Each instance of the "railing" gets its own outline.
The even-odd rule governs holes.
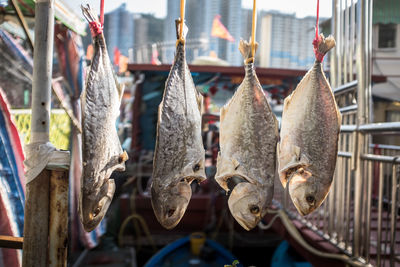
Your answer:
[[[316,212],[304,217],[300,216],[291,202],[286,192],[280,191],[275,199],[281,202],[284,209],[292,219],[296,219],[339,249],[343,253],[360,263],[378,266],[394,266],[400,264],[400,222],[398,218],[400,211],[399,206],[400,146],[378,145],[370,143],[373,135],[400,135],[400,122],[386,123],[371,123],[371,68],[372,0],[351,0],[333,0],[332,31],[338,44],[331,54],[330,71],[330,80],[342,117],[342,126],[339,141],[339,149],[336,170],[330,192],[323,205]]]

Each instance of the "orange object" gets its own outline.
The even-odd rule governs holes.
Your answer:
[[[227,29],[222,23],[220,20],[221,16],[220,15],[216,15],[213,21],[211,36],[220,38],[225,39],[229,41],[234,42],[235,40],[232,35],[231,35]]]
[[[113,56],[114,65],[119,66],[119,63],[121,54],[118,48],[116,46],[114,49],[114,58]]]
[[[86,59],[91,60],[93,56],[94,51],[93,46],[92,44],[89,44],[87,48],[86,57]]]

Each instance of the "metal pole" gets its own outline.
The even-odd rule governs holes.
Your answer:
[[[45,143],[49,141],[50,102],[51,88],[54,30],[54,0],[37,0],[35,7],[35,27],[34,60],[32,91],[32,107],[31,130],[31,143]],[[50,171],[44,169],[36,178],[26,185],[26,195],[23,250],[23,266],[27,267],[34,266],[40,267],[47,265],[48,229],[49,195],[49,183]]]
[[[358,107],[357,112],[357,124],[358,126],[366,123],[365,105],[366,83],[366,68],[365,68],[367,59],[366,56],[366,48],[365,43],[366,35],[366,28],[365,19],[366,15],[365,8],[366,4],[365,1],[359,1],[357,7],[357,26],[358,30],[357,43],[357,78],[358,82],[357,95],[357,103]],[[360,256],[361,237],[362,229],[361,230],[362,222],[361,218],[362,204],[362,187],[363,183],[362,171],[363,165],[361,159],[361,155],[364,151],[365,141],[365,137],[362,133],[358,132],[356,134],[356,148],[355,155],[356,165],[355,176],[354,209],[354,221],[353,244],[353,254],[356,258]]]

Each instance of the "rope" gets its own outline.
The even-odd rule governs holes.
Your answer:
[[[314,51],[316,58],[319,62],[322,62],[324,57],[324,53],[321,53],[319,50],[319,46],[322,41],[322,37],[320,36],[319,35],[319,0],[317,0],[317,8],[315,32],[315,37],[313,41]]]
[[[257,11],[256,0],[253,0],[253,18],[251,28],[251,42],[250,40],[251,48],[251,58],[247,59],[246,62],[247,63],[254,62],[254,58],[256,51],[256,40],[255,42],[256,36],[257,17]]]
[[[322,252],[316,249],[307,243],[299,232],[295,225],[293,223],[283,209],[279,209],[277,212],[282,222],[288,233],[292,236],[295,241],[305,249],[311,253],[319,257],[338,260],[342,261],[349,265],[354,266],[367,266],[360,262],[355,259],[353,259],[346,255],[342,254],[338,254]]]
[[[104,0],[100,0],[100,23],[102,27],[104,24]]]
[[[184,44],[185,41],[183,35],[184,26],[185,10],[185,0],[181,0],[180,3],[180,17],[179,24],[179,38],[177,42],[177,44],[180,43]]]

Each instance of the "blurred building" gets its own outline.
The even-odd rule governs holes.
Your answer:
[[[242,0],[206,0],[202,1],[194,0],[188,0],[186,4],[186,14],[185,18],[189,31],[187,37],[187,41],[194,40],[192,47],[193,51],[188,50],[188,61],[198,56],[207,56],[212,53],[234,65],[240,65],[242,61],[238,48],[238,44],[240,39],[242,28],[242,10],[241,6]],[[167,9],[168,9],[164,27],[164,42],[175,42],[176,38],[175,27],[175,19],[180,18],[180,4],[176,1],[168,0]],[[213,37],[211,37],[211,33],[213,21],[216,15],[221,15],[221,21],[235,39],[235,42],[230,42],[226,40]],[[173,52],[168,55],[167,61],[172,61],[173,57]],[[174,47],[168,48],[173,51]],[[203,46],[207,42],[207,47]]]
[[[295,14],[285,14],[274,11],[272,12],[267,12],[266,15],[261,18],[261,34],[259,51],[260,55],[260,67],[280,68],[307,69],[312,66],[315,58],[313,50],[312,42],[315,36],[315,17],[296,18]]]
[[[126,2],[119,7],[113,11],[112,11],[104,15],[104,33],[106,40],[107,45],[107,49],[111,59],[113,58],[115,48],[118,48],[122,55],[128,56],[128,50],[133,47],[134,43],[134,21],[133,14],[126,9]]]

